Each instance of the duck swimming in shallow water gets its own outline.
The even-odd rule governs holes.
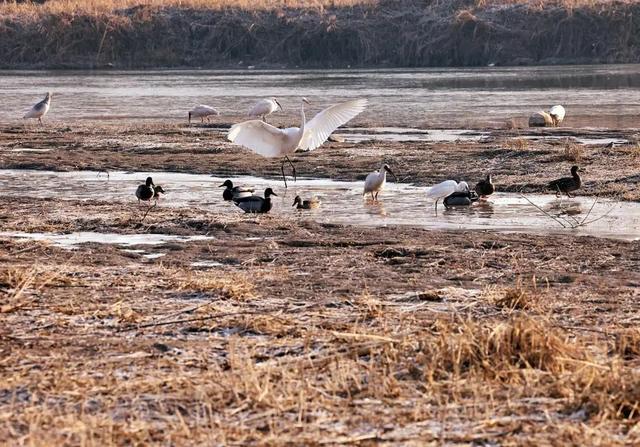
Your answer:
[[[492,182],[492,177],[489,172],[484,180],[482,180],[476,184],[475,188],[475,192],[481,197],[487,197],[495,192],[495,188]]]
[[[476,202],[479,198],[478,194],[474,191],[467,190],[467,191],[456,192],[446,197],[443,201],[445,207],[462,206],[469,206]]]
[[[373,200],[376,201],[379,193],[384,187],[386,183],[386,176],[387,172],[393,176],[397,180],[396,176],[387,164],[383,164],[379,170],[374,171],[367,175],[365,182],[363,196],[370,193]]]
[[[314,209],[319,207],[321,203],[319,199],[316,197],[312,197],[311,199],[303,201],[300,196],[296,196],[294,200],[294,202],[292,206],[296,206],[297,205],[296,209],[300,210],[304,209],[308,210],[309,209]]]
[[[264,198],[254,195],[247,197],[238,198],[233,200],[236,206],[237,206],[247,213],[267,213],[271,210],[272,206],[270,196],[277,196],[271,188],[267,188],[264,193]]]
[[[231,180],[227,180],[222,184],[218,187],[226,187],[223,193],[223,198],[225,201],[229,201],[241,198],[251,197],[255,189],[245,188],[237,186],[234,187]]]
[[[574,165],[571,169],[571,177],[566,177],[551,181],[548,185],[550,189],[556,192],[556,196],[559,197],[561,193],[565,193],[569,198],[574,197],[569,193],[577,190],[581,187],[582,183],[578,172],[582,171],[578,166]]]

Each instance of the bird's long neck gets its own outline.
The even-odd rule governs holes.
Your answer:
[[[301,124],[300,128],[301,134],[304,134],[306,119],[304,109],[304,102],[301,102]]]

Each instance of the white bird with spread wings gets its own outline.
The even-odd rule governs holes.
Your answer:
[[[240,123],[232,126],[227,136],[230,141],[248,148],[260,155],[268,158],[283,157],[281,168],[283,178],[286,188],[287,184],[284,172],[285,160],[291,165],[295,182],[296,176],[295,168],[288,156],[298,150],[309,151],[320,147],[337,128],[343,125],[365,110],[367,99],[358,99],[331,106],[318,113],[312,120],[306,122],[304,110],[304,103],[310,104],[306,98],[302,98],[301,109],[301,126],[280,129],[260,120],[253,120]]]

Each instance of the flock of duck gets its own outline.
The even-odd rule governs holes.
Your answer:
[[[349,121],[365,110],[368,103],[366,99],[357,99],[330,106],[317,114],[307,122],[304,106],[310,102],[305,98],[301,98],[299,127],[292,127],[281,129],[266,122],[266,116],[283,109],[276,98],[267,98],[258,101],[249,112],[249,116],[256,118],[233,125],[227,135],[229,141],[247,148],[264,157],[282,159],[281,170],[285,188],[288,186],[285,174],[285,162],[291,166],[294,182],[296,178],[296,169],[288,156],[300,151],[311,151],[321,146],[335,130]],[[447,180],[431,187],[427,192],[427,198],[435,200],[435,209],[442,198],[445,207],[456,206],[468,206],[493,194],[495,189],[490,173],[471,190],[466,181]],[[264,197],[254,195],[254,190],[233,185],[230,179],[219,186],[224,187],[223,199],[232,202],[246,213],[267,213],[272,209],[271,196],[278,196],[271,187],[264,190]],[[387,164],[383,164],[380,169],[367,174],[364,184],[363,197],[370,193],[372,201],[377,201],[378,196],[386,184],[387,172],[397,180],[396,176]],[[571,177],[560,178],[549,183],[548,187],[558,195],[564,193],[569,196],[581,187],[580,168],[574,165],[571,169]],[[152,178],[148,177],[145,183],[137,187],[135,194],[139,201],[157,200],[160,193],[164,193],[163,187],[154,184]],[[44,99],[33,106],[23,118],[37,118],[40,122],[49,109],[52,95],[48,92]],[[209,106],[199,105],[188,112],[189,123],[195,117],[204,120],[213,115],[219,115],[218,111]],[[311,209],[316,208],[321,204],[317,198],[305,200],[296,195],[293,205],[297,209]],[[563,106],[554,106],[550,112],[555,125],[563,120],[565,112]]]

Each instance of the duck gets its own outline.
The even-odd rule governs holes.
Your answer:
[[[270,197],[278,195],[270,188],[266,188],[264,194],[264,198],[254,195],[247,197],[237,198],[233,199],[235,205],[242,209],[246,213],[267,213],[271,210],[272,206]]]
[[[142,184],[137,187],[135,194],[138,199],[138,202],[143,201],[148,201],[152,199],[158,200],[159,193],[166,193],[160,185],[156,186],[153,182],[152,177],[147,177],[145,184]]]
[[[198,105],[188,112],[188,122],[191,123],[191,117],[200,118],[202,123],[205,119],[209,122],[209,116],[218,116],[220,113],[214,108],[210,106],[204,105]]]
[[[380,169],[372,172],[368,174],[365,180],[363,196],[364,196],[368,193],[370,193],[373,200],[376,201],[379,193],[384,187],[386,183],[386,176],[387,172],[393,176],[397,182],[397,177],[393,172],[388,165],[383,163]]]
[[[250,197],[254,193],[254,189],[239,187],[241,186],[234,186],[232,181],[228,179],[222,184],[218,187],[226,187],[223,193],[223,199],[226,201],[230,201],[236,199]]]
[[[253,117],[261,117],[262,121],[266,123],[266,116],[270,115],[278,110],[282,111],[282,107],[275,97],[260,99],[249,111],[248,116]]]
[[[321,203],[317,197],[312,197],[311,199],[303,201],[300,196],[296,196],[292,206],[296,206],[297,205],[296,209],[299,210],[306,209],[304,210],[314,209],[319,207]]]
[[[565,177],[549,182],[548,187],[556,192],[556,196],[558,197],[564,192],[569,198],[573,197],[570,193],[577,190],[582,186],[582,182],[579,174],[577,173],[582,171],[578,166],[575,165],[571,167],[571,177]]]
[[[447,207],[460,206],[469,206],[479,199],[479,197],[476,191],[468,190],[466,191],[458,191],[448,196],[443,200],[443,204]]]
[[[491,173],[487,174],[485,179],[477,183],[475,187],[475,191],[479,197],[487,197],[495,192],[495,188],[492,182],[492,177]]]
[[[33,118],[37,118],[40,124],[42,124],[42,119],[47,113],[49,111],[52,94],[51,92],[47,92],[45,98],[41,101],[35,104],[23,117],[23,119]]]

